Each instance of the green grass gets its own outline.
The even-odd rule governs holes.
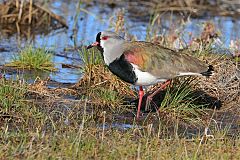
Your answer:
[[[208,126],[212,136],[205,137],[202,125],[195,125],[194,131],[190,128],[180,125],[181,119],[170,124],[154,116],[149,120],[146,119],[143,123],[134,121],[134,117],[131,117],[132,121],[125,119],[125,114],[117,114],[108,110],[96,111],[94,104],[90,103],[79,102],[74,104],[66,103],[58,103],[58,99],[36,99],[28,100],[30,103],[22,103],[26,98],[26,86],[20,81],[7,81],[1,78],[1,97],[5,97],[6,94],[15,95],[19,95],[19,97],[14,99],[8,107],[21,106],[16,109],[11,109],[7,110],[7,114],[0,113],[0,159],[198,159],[202,160],[209,159],[238,159],[240,155],[240,136],[238,132],[231,132],[231,123],[223,128],[219,128],[212,118],[208,118],[209,122]],[[193,109],[196,109],[193,104],[191,85],[184,83],[174,83],[176,84],[168,89],[161,107],[161,112],[165,110],[169,113],[181,114],[185,115],[185,112],[193,113],[193,110],[189,110],[185,105]],[[111,102],[115,101],[118,94],[114,91],[104,90],[96,90],[102,99]],[[127,129],[111,127],[117,124],[126,124],[124,123],[133,125],[133,128]],[[184,108],[178,110],[177,105]],[[95,114],[102,114],[103,116],[99,115],[97,119]],[[124,121],[118,120],[122,116]],[[173,102],[169,101],[171,96]]]
[[[99,105],[97,106],[105,107],[109,107],[113,112],[117,110],[117,109],[122,110],[123,110],[124,107],[122,105],[124,97],[123,96],[119,94],[119,92],[113,90],[102,88],[104,87],[97,87],[97,88],[92,90],[93,93],[94,91],[94,94],[92,94],[92,99]]]
[[[111,110],[115,112],[116,111],[120,109],[118,108],[125,108],[122,106],[124,99],[124,95],[129,95],[129,93],[133,94],[130,90],[129,86],[130,85],[125,83],[117,77],[111,73],[108,69],[103,63],[103,61],[102,56],[100,52],[94,48],[88,50],[84,47],[82,47],[79,52],[84,64],[84,67],[82,68],[81,69],[84,75],[84,76],[79,82],[77,85],[80,88],[84,88],[80,96],[84,95],[90,97],[93,102],[101,108],[106,107]]]
[[[155,126],[153,129],[149,129],[149,125],[145,125],[126,130],[120,130],[116,128],[104,128],[98,127],[105,124],[105,120],[101,123],[93,120],[91,114],[86,113],[86,111],[82,112],[80,106],[73,106],[67,111],[61,110],[61,106],[50,108],[43,106],[38,106],[26,105],[22,112],[26,113],[23,116],[24,121],[20,123],[15,119],[12,121],[1,121],[0,135],[1,139],[0,146],[0,158],[13,159],[89,159],[201,159],[217,159],[238,159],[240,155],[240,136],[218,136],[219,129],[214,132],[214,138],[208,138],[204,141],[200,141],[204,135],[197,133],[190,138],[186,138],[182,135],[177,137],[170,131],[166,131],[169,126],[163,123],[159,123],[159,127]],[[164,136],[163,132],[167,132],[167,136]],[[65,123],[67,118],[70,123]],[[176,134],[183,132],[179,130]],[[174,127],[178,127],[176,123]]]
[[[159,108],[160,114],[161,116],[161,113],[168,117],[172,117],[173,119],[177,119],[182,121],[191,122],[191,123],[195,122],[199,123],[200,117],[208,110],[204,109],[206,110],[202,109],[208,104],[203,105],[203,104],[198,102],[198,97],[194,94],[195,90],[193,88],[194,83],[197,83],[192,81],[194,80],[190,78],[188,78],[184,80],[184,78],[179,78],[181,79],[175,79],[174,83],[172,83],[171,87],[167,87],[166,93],[163,99]]]
[[[82,59],[85,66],[84,69],[85,72],[87,72],[87,68],[93,65],[96,65],[103,64],[103,60],[101,56],[101,54],[95,47],[90,49],[86,49],[86,47],[82,47],[79,51],[79,54],[81,58]]]
[[[7,113],[11,110],[15,110],[16,109],[22,105],[26,95],[27,91],[27,85],[23,82],[25,81],[15,80],[17,81],[10,80],[6,80],[3,78],[1,78],[0,81],[0,112]]]
[[[194,94],[191,81],[174,82],[172,86],[167,89],[160,107],[159,117],[154,113],[149,113],[149,116],[143,121],[134,121],[134,115],[130,116],[124,113],[116,114],[115,107],[121,108],[122,99],[129,91],[129,86],[125,84],[114,76],[104,67],[101,55],[96,49],[86,50],[86,48],[81,48],[80,53],[85,65],[83,71],[85,76],[81,87],[85,88],[79,92],[89,103],[85,103],[79,99],[75,101],[71,99],[37,96],[32,99],[26,99],[27,91],[27,85],[21,81],[16,81],[0,79],[0,159],[165,159],[214,159],[239,159],[240,155],[240,142],[239,127],[236,129],[236,123],[233,128],[229,123],[225,127],[212,117],[204,117],[207,122],[210,122],[205,126],[197,122],[201,122],[200,118],[205,111],[204,106]],[[53,70],[54,66],[51,62],[51,54],[43,48],[39,48],[35,49],[30,46],[23,49],[10,65],[18,68],[48,70]],[[150,22],[147,36],[147,40],[151,41],[151,37],[155,34],[154,26],[159,15],[155,15]],[[208,50],[205,48],[196,52],[196,56],[203,56],[208,57]],[[134,127],[129,129],[123,128],[117,128],[113,126],[127,123]],[[203,127],[208,127],[212,136],[205,136]],[[184,121],[196,124],[190,128],[181,124]],[[110,111],[100,107],[100,111],[96,109],[95,105],[111,107]],[[225,115],[217,114],[220,118],[229,116],[226,111]],[[174,124],[166,122],[165,119],[173,119]],[[97,103],[91,103],[94,96]],[[87,95],[83,92],[87,90]],[[231,131],[234,127],[236,131]],[[234,115],[238,116],[237,111]],[[96,117],[95,114],[101,114]]]
[[[30,45],[31,46],[27,46],[21,50],[19,54],[15,57],[14,58],[12,62],[5,65],[6,66],[19,68],[24,69],[32,69],[48,71],[54,71],[58,70],[54,67],[54,63],[52,61],[52,54],[45,48],[34,48],[34,47]]]

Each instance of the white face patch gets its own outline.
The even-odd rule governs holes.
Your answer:
[[[102,40],[101,39],[100,44],[104,51],[103,54],[105,64],[108,65],[118,58],[123,54],[122,46],[121,45],[123,44],[124,40],[114,39],[110,37],[106,40]]]

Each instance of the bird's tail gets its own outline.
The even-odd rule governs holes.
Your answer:
[[[212,65],[209,65],[208,68],[209,69],[205,72],[200,73],[204,76],[209,77],[213,75],[214,73],[214,69]]]

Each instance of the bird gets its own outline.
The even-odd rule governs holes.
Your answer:
[[[105,63],[111,72],[124,81],[131,84],[139,87],[139,91],[138,96],[139,96],[137,112],[136,118],[139,119],[142,100],[144,95],[143,86],[148,86],[160,83],[164,84],[156,91],[150,96],[153,96],[168,85],[172,79],[182,76],[204,76],[208,77],[212,75],[214,71],[213,66],[205,63],[194,57],[187,54],[164,47],[158,44],[153,43],[144,41],[128,41],[114,32],[108,31],[101,31],[96,36],[96,42],[95,42],[86,47],[89,49],[95,46],[100,51]]]

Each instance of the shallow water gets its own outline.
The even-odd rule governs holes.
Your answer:
[[[67,21],[69,27],[68,29],[64,28],[52,31],[49,33],[44,33],[36,35],[32,35],[28,38],[19,36],[15,33],[10,36],[3,34],[0,35],[0,48],[6,49],[6,51],[0,52],[0,65],[4,64],[11,61],[12,57],[17,54],[18,48],[20,48],[27,44],[32,43],[35,47],[43,46],[49,48],[57,53],[54,57],[53,61],[59,70],[57,73],[38,74],[38,76],[43,77],[50,76],[51,80],[63,83],[75,83],[82,77],[80,69],[64,68],[63,69],[62,64],[70,64],[78,66],[83,64],[77,51],[71,51],[65,52],[64,49],[69,47],[72,48],[75,44],[76,46],[87,45],[95,40],[95,35],[100,31],[109,29],[112,30],[111,25],[111,18],[114,18],[120,7],[111,8],[105,5],[91,5],[81,4],[81,6],[84,10],[81,11],[76,21],[74,20],[76,15],[77,5],[77,1],[73,0],[61,0],[55,1],[51,0],[48,5],[53,12],[64,17]],[[203,19],[191,19],[185,23],[184,27],[178,27],[179,23],[177,16],[172,16],[170,21],[169,15],[164,15],[163,13],[161,26],[159,30],[157,30],[163,34],[170,32],[169,28],[173,26],[175,27],[177,32],[181,32],[186,41],[188,41],[188,34],[190,31],[194,35],[199,35],[201,31],[203,22],[212,21],[220,31],[222,35],[221,41],[224,43],[219,47],[227,48],[231,40],[240,39],[240,30],[238,26],[240,26],[240,19],[235,20],[229,17],[207,17]],[[129,33],[136,36],[138,40],[144,40],[146,37],[146,32],[149,22],[140,17],[132,18],[131,13],[125,10],[125,24]],[[11,77],[16,75],[16,73],[6,73],[7,77]],[[75,22],[77,26],[75,31],[74,27]],[[31,77],[32,73],[30,73],[27,77]],[[34,80],[36,76],[32,76],[32,80]],[[74,37],[74,33],[76,33],[75,39]]]

